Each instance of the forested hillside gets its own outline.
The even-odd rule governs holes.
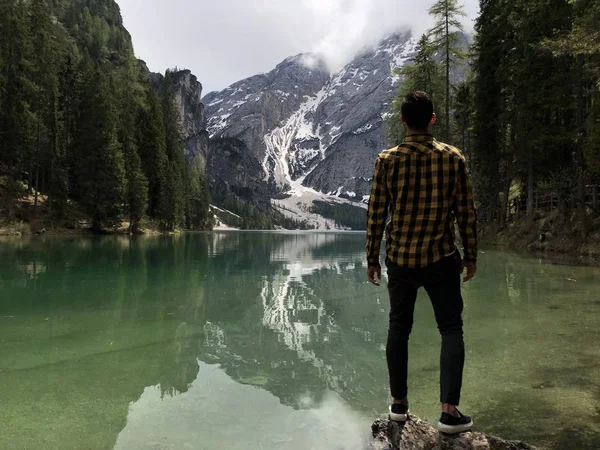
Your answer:
[[[586,185],[600,184],[600,72],[600,4],[595,0],[530,0],[526,1],[484,1],[477,25],[478,36],[475,51],[473,90],[473,143],[474,149],[473,164],[484,215],[502,222],[506,216],[510,186],[517,181],[522,185],[521,193],[526,200],[528,217],[533,215],[535,194],[543,191],[556,193],[560,200],[560,208],[563,214],[574,208],[584,213],[586,203]]]
[[[118,6],[113,0],[3,0],[0,6],[0,217],[10,221],[32,221],[38,216],[57,224],[78,212],[85,217],[94,231],[109,231],[126,223],[132,232],[139,231],[148,217],[165,230],[180,228],[198,229],[211,226],[208,212],[209,198],[202,160],[185,161],[178,113],[170,75],[167,71],[160,93],[155,92],[134,55],[130,36],[123,26]]]
[[[420,38],[412,64],[399,72],[404,81],[389,122],[392,142],[402,137],[399,121],[399,101],[408,90],[421,89],[432,93],[439,117],[435,130],[438,137],[462,148],[469,161],[481,218],[488,223],[504,226],[511,217],[536,218],[536,210],[553,209],[560,222],[581,218],[598,219],[598,186],[600,182],[600,27],[600,2],[593,0],[482,0],[480,15],[476,22],[475,44],[469,52],[462,51],[458,38],[464,13],[457,0],[438,0],[429,10],[435,22],[434,28]],[[460,64],[470,67],[460,82],[454,82],[448,75]]]

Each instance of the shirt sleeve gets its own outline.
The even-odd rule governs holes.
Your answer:
[[[380,250],[387,217],[389,201],[389,195],[386,182],[387,174],[387,167],[385,159],[378,157],[375,168],[367,215],[367,242],[366,249],[368,265],[374,266],[379,264]]]
[[[477,218],[472,191],[471,184],[467,173],[465,161],[462,158],[459,162],[458,173],[458,183],[456,197],[456,218],[462,241],[464,248],[464,260],[475,263],[477,260],[478,244],[477,239]]]

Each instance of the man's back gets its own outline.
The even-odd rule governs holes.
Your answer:
[[[406,138],[401,145],[383,152],[378,156],[369,208],[368,239],[367,249],[369,261],[379,254],[378,247],[386,216],[390,218],[386,227],[386,251],[388,260],[405,267],[425,267],[456,251],[454,224],[457,219],[465,249],[465,260],[476,259],[476,219],[470,185],[466,173],[465,158],[458,149],[435,140],[432,135],[411,135]]]
[[[408,341],[412,328],[414,311],[418,291],[422,286],[429,295],[442,341],[440,364],[440,400],[443,410],[437,427],[445,433],[457,433],[471,429],[473,425],[471,418],[460,413],[457,408],[460,402],[465,354],[462,317],[463,305],[460,282],[460,275],[464,265],[467,271],[464,281],[470,280],[476,273],[477,246],[475,209],[464,157],[456,148],[436,141],[428,130],[436,121],[433,104],[427,93],[418,91],[407,95],[401,104],[402,120],[407,136],[399,147],[382,152],[377,159],[368,210],[367,255],[368,264],[367,275],[369,281],[378,287],[382,276],[379,255],[383,232],[387,230],[386,248],[387,284],[390,297],[389,331],[386,352],[391,392],[393,401],[388,414],[391,420],[405,422],[408,418]],[[456,218],[465,248],[464,262],[456,248],[454,226]]]

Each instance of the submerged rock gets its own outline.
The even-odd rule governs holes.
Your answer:
[[[510,441],[476,432],[467,432],[452,436],[439,433],[431,424],[413,416],[405,424],[401,424],[385,420],[378,420],[372,426],[374,440],[369,450],[385,450],[389,449],[398,450],[537,450],[533,446],[517,441]]]

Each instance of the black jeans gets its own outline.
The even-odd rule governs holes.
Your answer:
[[[460,255],[457,250],[454,254],[426,267],[413,269],[399,266],[389,261],[385,262],[388,268],[388,286],[391,307],[387,351],[387,356],[391,393],[394,398],[400,400],[407,396],[408,341],[412,328],[414,310],[418,288],[424,287],[431,300],[442,341],[440,367],[440,402],[459,406],[465,355],[463,337],[463,323],[462,318],[463,304],[460,275],[462,264]]]

